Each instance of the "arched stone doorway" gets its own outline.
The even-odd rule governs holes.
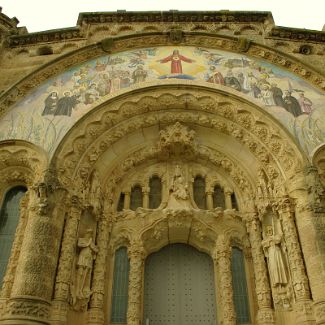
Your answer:
[[[207,254],[200,252],[191,246],[184,244],[170,244],[159,251],[148,256],[145,263],[144,284],[144,323],[152,325],[196,325],[201,324],[212,325],[216,325],[216,306],[213,261]]]

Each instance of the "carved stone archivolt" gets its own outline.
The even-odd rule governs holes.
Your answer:
[[[81,123],[84,125],[70,135],[68,141],[59,148],[53,160],[55,163],[57,154],[64,158],[59,161],[58,170],[65,170],[61,177],[63,182],[69,182],[68,179],[75,178],[87,178],[94,164],[100,160],[101,155],[113,145],[128,134],[140,128],[148,128],[158,123],[168,124],[175,120],[215,130],[231,137],[240,143],[260,163],[269,179],[275,182],[285,175],[289,178],[303,161],[303,157],[298,148],[288,142],[286,132],[271,118],[247,105],[241,105],[239,110],[239,103],[235,99],[231,100],[224,98],[222,94],[204,93],[203,89],[198,92],[187,89],[183,91],[170,89],[169,93],[162,92],[154,88],[150,93],[135,96],[131,102],[123,100],[120,104],[116,102],[110,109],[101,109],[102,113],[92,114]],[[165,109],[174,110],[173,114]],[[83,134],[81,130],[87,130]],[[300,157],[298,160],[293,157]]]

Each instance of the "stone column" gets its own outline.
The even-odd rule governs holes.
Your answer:
[[[0,324],[31,325],[49,324],[50,300],[51,300],[58,258],[65,212],[64,198],[65,192],[59,185],[50,178],[51,174],[44,176],[48,178],[44,183],[38,184],[30,189],[31,192],[27,223],[13,287],[4,315],[0,321]]]
[[[149,207],[149,189],[150,188],[146,187],[142,189],[143,195],[143,208],[148,209]]]
[[[296,324],[315,324],[315,319],[312,312],[312,307],[309,283],[305,268],[301,249],[300,247],[298,235],[295,223],[295,216],[292,203],[290,199],[286,196],[278,205],[278,211],[284,234],[288,255],[289,266],[291,271],[291,278],[295,296]]]
[[[215,255],[214,257],[216,264],[218,279],[220,296],[221,300],[220,302],[222,307],[222,314],[221,318],[224,325],[236,325],[236,320],[235,309],[233,299],[232,274],[231,271],[231,248],[229,240],[223,235],[219,235],[216,244]]]
[[[70,286],[73,263],[76,253],[76,245],[78,238],[78,231],[79,223],[83,207],[80,200],[77,196],[72,196],[71,201],[70,210],[67,217],[63,236],[56,280],[54,292],[54,298],[52,302],[51,325],[61,325],[66,324],[69,305],[68,301],[69,297]]]
[[[225,199],[225,208],[228,209],[232,209],[232,205],[231,194],[234,192],[231,189],[227,188],[224,189]]]
[[[274,312],[272,308],[272,301],[271,290],[269,281],[267,268],[262,247],[262,231],[260,222],[255,212],[251,213],[247,213],[245,217],[247,231],[249,235],[249,238],[251,246],[253,263],[254,267],[255,283],[255,287],[257,298],[258,309],[257,318],[257,325],[275,324],[274,316]]]
[[[130,191],[125,191],[124,194],[125,195],[124,198],[124,208],[125,210],[129,210],[130,208]]]
[[[108,245],[110,230],[109,220],[110,218],[110,212],[105,212],[98,222],[97,233],[97,238],[96,243],[98,248],[98,252],[96,257],[93,275],[92,284],[92,294],[89,305],[90,307],[88,311],[88,324],[97,325],[104,325],[104,297],[105,291],[106,275],[107,263],[106,263],[108,251]]]
[[[141,325],[141,313],[143,282],[144,255],[144,249],[142,243],[138,242],[133,242],[128,250],[128,254],[130,259],[129,284],[128,299],[127,324],[130,325]]]
[[[206,206],[208,210],[212,210],[213,208],[213,191],[207,191],[206,194]]]

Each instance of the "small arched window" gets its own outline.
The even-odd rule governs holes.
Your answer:
[[[156,209],[160,206],[162,198],[162,185],[161,180],[158,176],[154,176],[150,178],[149,183],[150,192],[149,193],[149,208],[152,209]]]
[[[220,207],[224,209],[225,209],[225,196],[224,191],[219,184],[214,187],[213,198],[213,208]]]
[[[232,254],[231,265],[232,273],[233,295],[234,303],[235,307],[237,324],[245,324],[250,323],[249,303],[248,296],[245,267],[244,262],[244,256],[242,250],[236,247],[232,247]]]
[[[136,210],[138,207],[142,207],[143,205],[143,198],[142,189],[138,184],[131,189],[130,205],[130,209],[132,210]]]
[[[128,292],[128,288],[129,268],[129,261],[126,247],[122,247],[117,249],[115,253],[114,269],[113,280],[112,299],[111,320],[112,323],[127,323]]]
[[[123,191],[120,195],[117,207],[117,211],[119,212],[123,210],[124,208],[125,193],[124,195]]]
[[[235,193],[233,192],[231,195],[232,210],[233,209],[238,210],[238,205]]]
[[[193,190],[194,200],[198,207],[198,208],[202,209],[206,209],[206,205],[205,184],[205,179],[201,176],[196,176],[194,180],[193,186]]]
[[[11,189],[7,192],[4,198],[0,213],[0,277],[0,287],[3,280],[9,259],[17,225],[19,220],[20,212],[20,201],[23,196],[27,190],[25,187],[19,186]]]

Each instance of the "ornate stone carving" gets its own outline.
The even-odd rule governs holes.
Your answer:
[[[262,248],[262,235],[261,226],[260,222],[255,213],[248,213],[245,218],[248,233],[252,251],[252,256],[254,265],[255,285],[257,297],[258,309],[257,320],[258,324],[274,324],[275,321],[272,308],[271,297],[271,291],[267,273],[267,269]]]
[[[51,321],[55,324],[64,324],[66,321],[68,309],[68,305],[71,281],[73,270],[71,266],[74,265],[75,254],[76,248],[78,227],[81,214],[83,208],[80,199],[76,196],[72,194],[70,202],[68,215],[66,220],[62,242],[60,255],[54,290],[54,298],[51,316]]]
[[[101,154],[115,142],[120,138],[133,131],[141,127],[145,128],[158,123],[158,118],[160,123],[170,123],[175,121],[175,119],[184,121],[186,123],[195,123],[205,127],[214,128],[226,134],[234,134],[238,130],[243,136],[237,139],[244,145],[247,146],[252,153],[260,162],[268,176],[275,183],[280,180],[281,173],[278,169],[277,161],[284,164],[288,174],[293,173],[299,160],[292,160],[296,154],[295,149],[286,142],[279,142],[281,150],[278,149],[274,152],[270,152],[267,146],[272,142],[274,144],[274,127],[266,127],[262,128],[263,123],[259,120],[258,129],[251,125],[251,133],[246,128],[247,115],[244,119],[242,114],[235,114],[235,107],[230,104],[220,103],[221,99],[214,99],[209,95],[213,105],[207,105],[207,97],[204,93],[199,98],[193,97],[193,109],[201,105],[200,118],[191,110],[187,110],[181,113],[177,112],[171,114],[167,111],[163,111],[163,105],[166,105],[166,96],[160,95],[159,91],[155,90],[152,95],[158,99],[150,103],[150,107],[146,104],[148,96],[143,96],[144,104],[139,100],[139,107],[135,106],[136,101],[125,103],[121,106],[119,113],[108,113],[101,115],[100,120],[96,122],[97,129],[96,138],[86,134],[82,137],[78,137],[78,141],[74,144],[74,140],[68,145],[66,153],[61,153],[66,157],[63,161],[64,177],[69,177],[68,175],[72,173],[76,162],[80,159],[83,152],[76,149],[83,143],[82,148],[88,148],[87,153],[83,157],[89,157],[95,154],[100,159]],[[175,96],[168,95],[169,100],[172,100],[168,107],[173,103],[172,109],[183,108],[183,95]],[[79,162],[80,170],[95,163],[87,160],[82,163]],[[186,103],[189,105],[190,94],[186,92]],[[225,116],[229,116],[235,121],[229,121],[225,120]],[[261,136],[261,129],[267,130],[264,137]],[[208,109],[211,113],[212,106],[215,115],[208,114]],[[142,116],[129,116],[136,113],[145,115]],[[245,123],[245,129],[240,125],[236,123]],[[276,137],[277,139],[282,133],[280,129]],[[130,106],[134,106],[133,110],[129,110]],[[124,115],[126,107],[128,114]],[[158,115],[156,110],[162,110]],[[258,139],[263,138],[263,143]],[[289,158],[290,156],[290,164],[287,163]],[[269,152],[265,160],[266,152]],[[110,121],[108,126],[106,121]],[[110,126],[115,124],[115,128]],[[74,148],[72,152],[70,148]],[[105,130],[109,127],[108,131]]]
[[[97,257],[95,261],[92,284],[92,295],[91,295],[88,313],[88,324],[102,325],[104,321],[104,301],[105,289],[104,285],[106,277],[106,260],[108,253],[108,245],[110,229],[110,213],[111,213],[107,207],[103,215],[98,222],[98,233],[97,237],[98,249]]]
[[[286,245],[288,253],[289,264],[291,271],[292,282],[297,301],[298,300],[308,300],[310,297],[309,283],[307,278],[303,260],[302,254],[299,243],[297,231],[294,220],[294,215],[292,211],[292,203],[289,198],[284,198],[282,202],[279,205],[279,213],[280,219],[282,223],[283,231],[285,237]]]
[[[169,31],[169,38],[170,42],[174,44],[178,44],[182,42],[183,40],[183,31],[180,29],[174,28]]]
[[[216,243],[216,247],[215,256],[219,281],[219,287],[221,299],[223,325],[236,325],[236,318],[234,305],[233,298],[232,279],[231,274],[231,248],[230,243],[225,236],[219,235]]]
[[[13,319],[16,324],[24,324],[29,322],[33,322],[43,324],[48,324],[46,320],[48,319],[50,308],[50,304],[48,301],[33,297],[27,296],[22,296],[9,299],[5,307],[5,309],[1,319],[4,324],[8,323],[12,323]]]
[[[163,157],[170,158],[170,156],[177,157],[184,156],[184,155],[189,157],[193,155],[197,148],[195,141],[195,130],[190,130],[185,126],[178,122],[174,123],[176,124],[171,125],[160,131],[160,138],[159,142],[158,147]]]
[[[142,280],[144,257],[144,251],[142,243],[138,242],[133,242],[129,248],[128,253],[130,260],[129,283],[129,292],[128,296],[129,298],[128,302],[127,321],[128,325],[140,325],[141,319],[141,312],[142,290]]]

